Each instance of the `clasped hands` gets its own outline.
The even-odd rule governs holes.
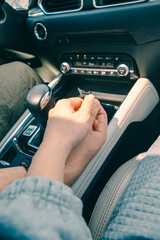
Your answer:
[[[59,100],[54,108],[49,111],[48,121],[43,141],[33,159],[27,175],[28,176],[34,175],[38,176],[51,178],[65,183],[66,184],[71,185],[83,171],[89,162],[94,156],[102,146],[106,139],[107,121],[107,117],[106,113],[102,107],[97,99],[95,99],[93,95],[87,95],[84,99],[78,98],[71,98],[67,99]]]

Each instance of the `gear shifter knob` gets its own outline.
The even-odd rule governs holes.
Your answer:
[[[35,86],[29,91],[29,92],[26,99],[26,103],[28,108],[37,121],[41,123],[42,127],[45,128],[47,123],[48,115],[49,110],[55,106],[55,102],[53,96],[52,89],[46,85],[44,84],[40,84]]]

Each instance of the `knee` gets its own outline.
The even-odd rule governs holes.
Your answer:
[[[22,72],[20,73],[24,72],[28,72],[29,73],[33,71],[31,67],[30,67],[26,64],[22,62],[16,61],[15,62],[9,63],[11,67],[12,68],[16,70],[18,72]]]

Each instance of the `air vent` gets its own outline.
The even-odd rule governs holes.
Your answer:
[[[95,8],[111,7],[113,6],[124,5],[138,3],[147,1],[145,0],[93,0],[93,4]]]
[[[83,0],[39,0],[38,4],[39,6],[45,14],[55,14],[67,12],[72,12],[81,10],[83,6]]]

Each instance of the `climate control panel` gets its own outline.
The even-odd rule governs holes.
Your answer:
[[[79,54],[63,54],[60,58],[60,71],[64,74],[82,75],[91,76],[112,77],[119,78],[126,77],[132,80],[136,80],[138,77],[135,64],[131,57],[127,55],[119,54],[116,55],[112,54],[88,54],[83,53]]]

